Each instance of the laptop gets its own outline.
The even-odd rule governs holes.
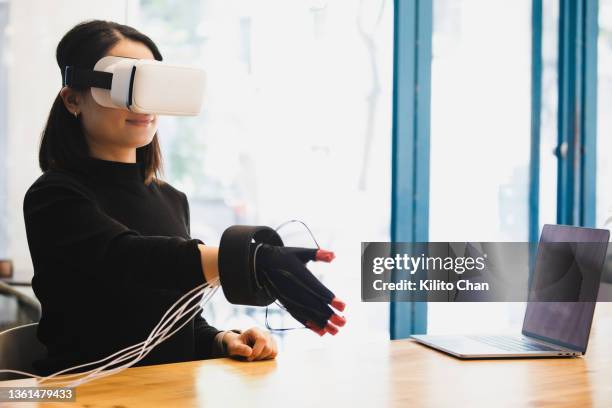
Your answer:
[[[412,335],[411,338],[427,346],[463,359],[537,357],[568,357],[585,355],[610,234],[608,230],[558,225],[544,225],[540,239],[529,299],[525,313],[521,335]],[[538,285],[545,288],[544,293],[552,287],[556,290],[554,301],[538,301],[538,296],[533,294]],[[590,244],[582,246],[584,250],[576,250],[582,242]]]

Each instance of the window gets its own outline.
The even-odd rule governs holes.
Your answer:
[[[166,61],[203,65],[209,78],[204,113],[196,118],[164,118],[160,123],[160,136],[168,181],[188,195],[191,208],[192,235],[212,245],[217,244],[223,230],[233,224],[278,225],[290,219],[302,219],[312,230],[321,246],[335,250],[337,257],[332,265],[311,265],[311,269],[340,297],[348,301],[347,326],[336,340],[354,341],[359,338],[388,338],[388,303],[360,303],[360,241],[389,241],[390,205],[391,110],[393,39],[392,1],[295,1],[265,0],[254,5],[249,1],[194,0],[183,2],[142,0],[130,12],[128,22],[154,38]],[[263,309],[229,305],[219,293],[205,313],[206,318],[221,328],[264,326]],[[312,241],[299,225],[293,224],[280,231],[288,245],[313,246]],[[280,333],[284,343],[316,345],[311,334],[300,330]],[[271,306],[270,317],[272,327],[293,327],[299,325],[288,315]]]
[[[433,31],[430,191],[430,241],[528,241],[528,201],[530,150],[531,42],[531,1],[477,0],[435,0],[434,4]],[[520,325],[524,306],[517,303],[429,303],[428,308],[428,332],[502,330]]]
[[[63,2],[45,1],[36,2],[36,8],[31,2],[0,0],[0,36],[0,146],[0,231],[0,235],[5,234],[5,255],[14,262],[15,280],[29,282],[34,274],[27,241],[23,213],[23,199],[28,188],[42,174],[38,165],[38,151],[40,139],[53,102],[61,88],[61,74],[55,59],[55,49],[62,36],[76,24],[84,20],[96,18],[124,22],[126,13],[126,1],[98,2]],[[3,111],[7,118],[2,119]]]
[[[8,23],[9,4],[5,2],[0,2],[0,259],[9,258],[8,249],[9,244],[8,239],[8,210],[7,206],[8,202],[8,168],[7,164],[8,150],[7,117],[8,106],[7,102],[8,90],[7,70],[8,40],[6,35]]]
[[[539,232],[545,223],[555,224],[557,219],[557,170],[558,162],[554,151],[558,144],[558,124],[557,120],[558,86],[557,66],[558,62],[558,40],[559,0],[542,0],[542,54],[541,77],[540,143],[539,218]]]
[[[610,228],[612,224],[612,162],[609,155],[612,150],[612,118],[609,113],[612,108],[612,0],[601,0],[599,4],[599,27],[598,50],[598,88],[597,93],[598,99],[597,104],[598,108],[597,117],[597,179],[596,226]]]

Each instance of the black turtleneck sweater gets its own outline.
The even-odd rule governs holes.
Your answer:
[[[143,167],[137,163],[121,163],[90,158],[76,171],[50,170],[41,175],[26,192],[23,207],[28,243],[34,267],[33,289],[42,306],[42,315],[38,329],[38,338],[48,349],[48,357],[35,363],[35,369],[44,374],[101,358],[123,348],[144,340],[166,311],[181,295],[204,282],[200,253],[197,246],[202,241],[190,238],[188,202],[184,194],[166,183],[145,185]],[[139,365],[157,364],[207,358],[212,356],[215,336],[220,332],[199,315],[151,352]]]

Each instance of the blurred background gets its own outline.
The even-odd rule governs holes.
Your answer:
[[[88,18],[107,19],[131,25],[153,38],[167,62],[201,65],[207,70],[208,84],[204,112],[196,118],[161,117],[159,130],[166,180],[187,194],[190,203],[192,236],[216,246],[224,229],[233,224],[277,225],[296,218],[306,223],[322,247],[336,251],[337,259],[330,265],[312,265],[313,272],[347,302],[348,325],[335,337],[320,338],[304,329],[276,333],[281,347],[304,348],[390,338],[391,325],[403,322],[390,316],[389,303],[360,303],[360,242],[392,240],[395,180],[393,166],[413,166],[412,161],[397,161],[393,98],[403,91],[394,86],[394,57],[398,52],[394,26],[404,14],[396,5],[422,4],[428,28],[431,57],[420,63],[427,73],[428,134],[427,179],[426,213],[416,213],[428,231],[418,239],[434,241],[529,241],[544,223],[564,222],[559,217],[559,49],[566,30],[559,23],[566,0],[372,0],[113,0],[98,2],[58,0],[0,0],[0,259],[11,259],[15,271],[7,282],[25,294],[33,272],[23,224],[22,202],[26,190],[40,174],[37,157],[40,135],[52,102],[61,87],[61,76],[53,55],[59,39],[75,24]],[[595,123],[596,159],[596,193],[587,205],[592,219],[575,223],[605,226],[612,203],[612,164],[607,154],[612,147],[612,0],[594,1],[597,10]],[[427,332],[512,330],[522,324],[523,304],[433,304],[420,311]],[[204,316],[220,329],[266,325],[264,309],[232,306],[219,293],[206,308]],[[303,226],[294,222],[278,231],[288,245],[315,245]],[[268,316],[271,327],[296,327],[298,323],[276,307],[270,307]],[[539,95],[534,106],[534,63]],[[538,38],[539,52],[534,53],[534,38]]]

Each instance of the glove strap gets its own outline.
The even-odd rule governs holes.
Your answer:
[[[264,243],[277,246],[284,246],[282,240],[276,231],[266,226],[257,226],[235,225],[226,229],[222,235],[219,246],[218,264],[221,286],[225,296],[230,303],[257,306],[266,306],[275,301],[260,285],[255,275],[254,260],[251,254],[251,243],[260,244]]]
[[[263,285],[259,282],[257,270],[257,253],[260,248],[260,247],[264,244],[260,243],[255,247],[253,254],[253,260],[252,264],[254,273],[254,277],[257,289],[260,290],[264,290]]]

